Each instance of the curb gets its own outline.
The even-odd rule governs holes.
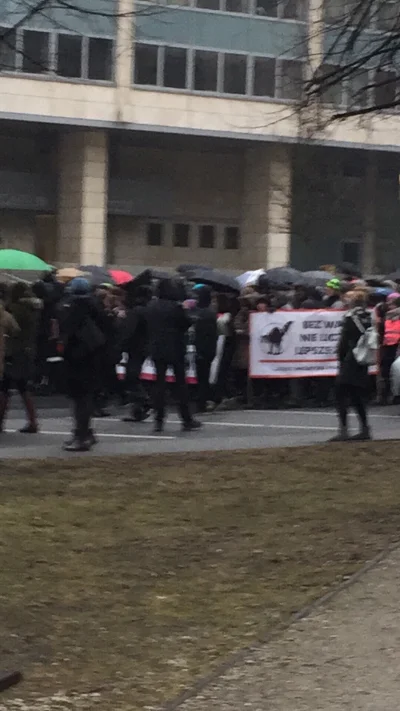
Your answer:
[[[243,648],[232,654],[213,671],[197,680],[190,688],[185,690],[175,698],[158,707],[158,711],[176,711],[185,702],[194,698],[206,688],[220,678],[226,672],[244,660],[251,654],[276,638],[286,631],[295,623],[310,616],[315,611],[319,609],[356,583],[367,573],[376,567],[392,553],[400,548],[400,540],[386,548],[365,564],[351,576],[337,585],[332,589],[291,616],[287,622],[280,625],[276,629],[261,635],[257,643]]]

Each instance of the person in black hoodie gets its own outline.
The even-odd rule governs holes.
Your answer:
[[[211,399],[209,382],[211,365],[216,355],[217,337],[217,316],[215,311],[211,306],[211,291],[209,287],[203,285],[194,290],[197,298],[197,306],[193,313],[194,323],[194,343],[196,350],[196,368],[198,387],[198,412],[206,412],[207,402]]]
[[[139,422],[145,420],[150,413],[149,398],[140,378],[143,364],[148,356],[149,349],[148,342],[148,330],[146,316],[146,307],[151,298],[151,288],[144,286],[135,287],[132,281],[132,288],[127,288],[126,309],[126,317],[121,320],[120,335],[120,353],[127,353],[129,357],[126,370],[126,388],[129,394],[130,410],[130,416],[124,418],[124,422]]]
[[[154,362],[156,371],[156,382],[154,396],[155,422],[155,431],[160,433],[163,429],[165,409],[166,372],[169,366],[173,367],[175,378],[179,409],[184,431],[191,431],[199,428],[202,424],[193,419],[190,412],[188,390],[186,384],[185,366],[186,344],[186,334],[191,324],[191,320],[179,302],[179,291],[171,279],[162,279],[158,287],[158,298],[151,301],[146,309],[146,316],[149,340],[149,353]]]
[[[369,383],[369,372],[368,365],[358,363],[353,352],[362,334],[371,327],[372,320],[371,315],[366,308],[366,295],[362,292],[353,291],[348,295],[350,307],[350,311],[344,317],[338,349],[339,370],[336,383],[336,404],[339,421],[339,433],[330,441],[365,440],[372,439],[367,417],[367,406]],[[358,416],[360,423],[360,432],[356,435],[349,438],[348,427],[348,411],[351,403]]]
[[[94,396],[98,385],[97,381],[99,374],[98,363],[106,343],[107,324],[105,315],[97,306],[90,292],[90,285],[88,281],[80,276],[71,281],[68,287],[65,300],[60,309],[60,332],[64,347],[64,358],[66,371],[67,393],[73,402],[74,432],[72,437],[64,446],[64,450],[77,452],[88,451],[96,442],[91,425],[91,420],[94,408]]]

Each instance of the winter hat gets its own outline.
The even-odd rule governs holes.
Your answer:
[[[400,298],[400,293],[394,292],[393,292],[388,295],[388,300],[390,301],[395,300],[399,298]]]
[[[89,281],[83,277],[77,277],[72,279],[67,287],[70,294],[76,296],[80,296],[87,295],[91,289]]]
[[[341,283],[340,279],[336,278],[333,278],[327,282],[326,287],[331,289],[339,291],[341,288]]]

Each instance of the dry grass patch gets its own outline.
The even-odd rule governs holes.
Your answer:
[[[19,666],[27,677],[23,685],[1,697],[0,709],[16,709],[15,699],[23,698],[29,708],[46,709],[45,698],[59,692],[100,695],[50,702],[49,709],[80,708],[116,711],[156,706],[179,692],[200,675],[210,670],[232,651],[249,644],[357,568],[398,537],[400,528],[400,484],[398,443],[377,444],[153,457],[4,462],[0,466],[0,612],[2,624],[0,666]]]

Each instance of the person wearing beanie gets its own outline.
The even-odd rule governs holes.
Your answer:
[[[105,326],[102,315],[93,299],[89,282],[83,277],[76,277],[69,284],[66,290],[66,299],[62,305],[59,313],[60,333],[64,347],[67,393],[71,400],[73,405],[74,430],[71,439],[66,442],[64,446],[65,451],[78,452],[88,451],[96,442],[91,423],[94,406],[94,396],[99,375],[98,360],[106,341],[104,333]]]
[[[335,277],[327,282],[325,290],[326,294],[323,301],[323,308],[339,309],[343,309],[343,304],[341,296],[342,283],[339,279]]]

